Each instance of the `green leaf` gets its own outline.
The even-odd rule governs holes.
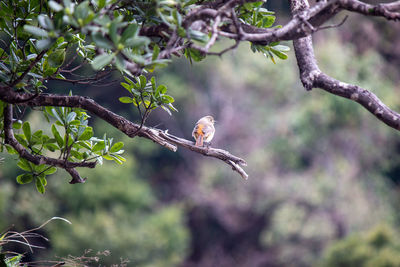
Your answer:
[[[122,49],[122,53],[131,60],[140,65],[144,65],[146,63],[146,59],[143,56],[133,53],[128,49],[124,49],[123,51]]]
[[[41,175],[37,176],[40,180],[43,185],[44,186],[48,185],[47,184],[46,176],[43,174],[39,174]]]
[[[24,30],[29,33],[35,36],[42,37],[48,37],[48,32],[46,30],[39,28],[35,26],[29,25],[24,25]]]
[[[28,144],[25,138],[25,135],[21,134],[15,134],[15,137],[19,143],[21,143],[24,147],[28,147]]]
[[[60,116],[60,115],[56,109],[54,108],[52,108],[52,114],[57,120],[58,121],[62,124],[60,125],[64,125],[64,121]]]
[[[63,139],[57,129],[55,125],[53,124],[51,128],[53,134],[60,149],[61,148],[64,146],[64,142]]]
[[[97,152],[103,150],[105,147],[105,142],[103,141],[96,143],[94,147],[92,149],[93,152]]]
[[[126,66],[125,61],[121,54],[118,54],[115,61],[115,64],[119,71],[120,70],[122,72],[124,71],[125,67]]]
[[[61,6],[61,5],[54,1],[49,1],[49,6],[53,11],[58,12],[62,10],[63,10],[63,6]]]
[[[172,13],[172,15],[176,23],[176,25],[180,26],[182,23],[182,16],[175,8]]]
[[[122,163],[126,161],[127,160],[123,157],[115,154],[111,154],[111,156],[115,162],[121,165],[122,164],[124,164]]]
[[[93,136],[93,132],[92,127],[86,127],[84,131],[78,138],[78,140],[83,141],[88,140]]]
[[[168,95],[164,95],[163,97],[162,95],[162,102],[165,104],[172,103],[174,102],[174,98]]]
[[[118,44],[119,42],[119,37],[117,33],[118,28],[119,24],[119,22],[115,21],[111,22],[111,23],[109,27],[109,33],[110,37],[114,44]]]
[[[144,46],[146,46],[150,43],[150,39],[146,37],[138,36],[134,37],[132,37],[126,40],[124,44],[127,47],[136,48]]]
[[[54,145],[56,144],[49,143],[47,144],[45,144],[44,147],[50,151],[53,152],[57,150],[58,150],[58,146]]]
[[[11,146],[7,144],[6,145],[6,149],[8,153],[12,155],[17,154],[19,153]]]
[[[130,97],[120,97],[119,100],[120,102],[125,103],[133,103],[133,99]]]
[[[102,34],[98,32],[93,34],[92,33],[92,38],[96,45],[101,48],[108,49],[113,49],[113,45],[111,43],[108,39],[101,35]]]
[[[133,37],[137,35],[138,29],[138,25],[135,23],[131,24],[124,30],[124,31],[121,38],[121,43],[124,43],[128,39]]]
[[[54,68],[58,68],[59,67],[63,64],[65,57],[65,50],[63,49],[57,49],[49,55],[48,60],[47,58],[50,67]]]
[[[83,154],[75,150],[71,150],[70,153],[72,156],[79,160],[82,160],[83,158]]]
[[[134,101],[132,103],[136,106],[140,105],[141,103],[141,101],[137,99],[131,99]]]
[[[35,144],[39,143],[43,143],[42,142],[43,139],[41,138],[46,138],[43,135],[43,130],[40,130],[36,131],[36,132],[32,134],[31,142],[35,143]]]
[[[18,176],[17,177],[16,179],[19,184],[26,184],[32,182],[33,178],[33,175],[30,173],[24,173],[26,174],[22,174]]]
[[[272,42],[270,45],[272,48],[273,49],[283,52],[288,52],[290,51],[290,47],[283,45],[272,45]]]
[[[209,38],[208,35],[200,31],[194,30],[189,29],[189,36],[190,38],[204,43],[208,42]]]
[[[100,70],[101,69],[105,66],[109,64],[112,60],[114,56],[113,54],[102,54],[96,57],[95,57],[92,63],[92,67],[96,70]]]
[[[145,76],[144,75],[140,75],[139,78],[139,83],[141,88],[144,89],[147,83],[147,80]]]
[[[167,87],[164,85],[159,85],[156,90],[156,95],[157,93],[164,94],[167,92]]]
[[[31,130],[29,122],[24,122],[22,126],[23,132],[25,136],[29,143],[29,140],[31,140]]]
[[[89,141],[83,140],[85,141],[79,141],[76,143],[80,146],[89,150],[91,150],[92,146],[91,148],[91,143]]]
[[[121,81],[121,86],[122,86],[127,90],[130,92],[131,92],[131,86],[129,84],[122,82]]]
[[[187,48],[185,51],[185,54],[187,58],[192,59],[197,62],[198,62],[204,59],[205,57],[206,56],[199,51],[195,49],[191,48]]]
[[[109,160],[114,160],[114,158],[110,155],[106,154],[102,156],[104,159]]]
[[[170,109],[176,112],[178,112],[178,110],[171,104],[173,103],[169,103],[168,106]]]
[[[52,20],[46,15],[41,14],[41,15],[38,16],[38,21],[41,27],[42,27],[48,30],[54,30],[54,25]]]
[[[75,16],[78,20],[79,22],[79,19],[83,20],[88,16],[89,8],[89,2],[87,1],[85,1],[81,3],[76,7],[74,14]]]
[[[286,60],[288,58],[287,54],[284,53],[280,51],[276,50],[273,48],[271,48],[271,52],[281,59],[284,60]]]
[[[275,20],[275,16],[265,16],[262,20],[262,25],[259,25],[264,28],[268,28],[272,26],[274,24]]]
[[[156,44],[155,44],[153,48],[153,50],[152,61],[156,60],[158,57],[160,50],[159,46]]]
[[[29,171],[28,172],[32,171],[32,167],[31,167],[29,162],[25,159],[24,158],[20,158],[20,159],[17,164],[18,167],[25,171]]]
[[[106,0],[99,0],[98,3],[98,5],[99,9],[105,8],[104,7],[106,3]]]
[[[124,145],[123,142],[118,142],[116,143],[111,147],[110,152],[113,153],[118,151],[122,149]]]
[[[51,167],[45,171],[44,170],[43,174],[48,175],[54,174],[57,170],[57,168],[53,166]]]
[[[13,122],[13,128],[16,129],[20,129],[22,127],[22,123],[19,119],[18,121]]]
[[[42,179],[41,179],[37,177],[36,180],[36,187],[39,193],[44,194],[45,190],[45,188],[42,182]]]
[[[52,44],[52,40],[50,39],[44,39],[42,40],[38,40],[36,43],[36,48],[40,51],[44,50],[48,48],[50,48],[51,44]]]
[[[75,119],[76,115],[76,113],[75,112],[71,112],[67,115],[66,122],[69,123]]]
[[[132,85],[135,83],[130,79],[128,77],[124,76],[125,81],[129,84]]]

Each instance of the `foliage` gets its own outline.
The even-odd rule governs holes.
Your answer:
[[[188,242],[188,233],[184,223],[184,209],[182,205],[162,203],[156,199],[148,183],[140,179],[138,173],[151,164],[140,163],[130,154],[128,162],[119,168],[115,168],[110,161],[95,169],[83,171],[84,176],[92,173],[93,179],[89,179],[84,186],[66,187],[62,186],[67,178],[66,174],[58,171],[57,178],[48,184],[49,189],[44,196],[30,193],[32,188],[18,185],[14,195],[8,195],[4,194],[3,201],[9,204],[1,209],[2,214],[9,213],[9,218],[1,217],[0,225],[7,225],[10,221],[14,221],[17,229],[26,228],[26,224],[30,225],[40,223],[43,217],[56,214],[68,219],[73,224],[69,225],[56,224],[46,227],[46,234],[49,238],[49,249],[37,251],[32,255],[37,259],[46,260],[64,258],[77,261],[81,258],[94,257],[97,251],[109,251],[110,255],[101,258],[100,263],[109,266],[118,262],[120,258],[129,261],[128,265],[143,266],[175,266],[185,258]],[[4,181],[0,187],[8,191],[14,191],[15,187],[7,187]],[[138,145],[127,142],[127,148],[137,150]],[[118,133],[109,131],[125,142],[127,138],[123,139]],[[11,177],[16,170],[9,170],[7,177]],[[100,131],[108,129],[104,126],[95,128]],[[154,146],[147,149],[149,153],[154,150]],[[91,249],[92,253],[84,254],[87,249]],[[26,220],[17,220],[22,215]]]
[[[7,155],[1,166],[0,223],[7,226],[13,220],[20,228],[40,222],[43,216],[58,214],[74,222],[72,226],[46,229],[54,243],[45,258],[70,254],[80,255],[88,248],[113,251],[107,265],[122,257],[140,266],[176,266],[193,254],[210,263],[228,262],[227,266],[255,266],[250,261],[269,260],[284,266],[294,264],[309,266],[315,262],[327,243],[355,230],[369,227],[383,220],[393,222],[396,213],[390,186],[379,168],[397,155],[398,136],[375,124],[370,115],[346,100],[332,98],[321,92],[305,94],[297,80],[297,71],[289,64],[282,65],[274,59],[286,57],[287,48],[276,43],[250,45],[253,51],[262,53],[278,65],[274,68],[265,66],[265,59],[243,55],[240,48],[237,56],[225,57],[223,62],[212,60],[190,65],[180,61],[156,82],[147,74],[153,72],[157,76],[173,55],[185,56],[190,62],[203,60],[207,53],[193,45],[208,45],[212,35],[184,26],[186,16],[202,1],[117,1],[80,1],[0,1],[0,26],[2,31],[0,75],[1,86],[10,86],[14,92],[45,96],[49,93],[65,92],[65,86],[56,91],[53,80],[85,85],[113,77],[124,78],[123,84],[129,95],[119,99],[138,111],[142,125],[151,111],[169,129],[189,137],[195,119],[211,111],[218,118],[216,144],[239,152],[249,159],[253,178],[245,186],[213,163],[185,153],[172,156],[146,142],[113,141],[114,131],[105,127],[103,138],[92,137],[101,130],[88,124],[89,114],[78,108],[46,107],[32,111],[22,103],[16,104],[13,125],[17,140],[32,154],[58,157],[72,163],[100,162],[104,159],[122,163],[126,157],[131,162],[118,169],[108,164],[82,174],[91,176],[86,185],[79,187],[64,187],[64,174],[57,171],[57,177],[47,176],[55,170],[50,166],[38,166],[19,158],[15,160]],[[384,77],[379,56],[373,53],[358,58],[348,46],[339,46],[337,41],[327,37],[318,60],[334,75],[380,89],[376,92],[394,106],[399,105],[393,84]],[[235,9],[239,20],[258,27],[271,27],[276,17],[258,3],[250,3]],[[120,97],[118,88],[79,88],[82,95],[102,97],[112,107],[111,97]],[[17,185],[8,178],[19,175],[13,167],[18,162],[26,172],[17,178],[19,183],[35,182],[40,192],[50,187],[45,196],[31,193],[32,187]],[[183,39],[182,50],[174,54],[165,41],[175,33]],[[161,107],[171,111],[173,102],[181,111],[172,122],[153,110]],[[4,145],[4,102],[0,102],[0,146]],[[189,237],[185,219],[197,223],[192,226],[193,251],[188,251]],[[206,207],[197,219],[192,211],[198,207]],[[169,79],[168,86],[175,91],[173,99],[163,83]],[[206,240],[203,247],[195,247],[199,239]],[[16,153],[10,146],[5,146],[5,153]],[[176,205],[176,200],[186,202],[188,206]],[[145,34],[158,29],[156,37]],[[41,113],[50,120],[44,124]],[[123,159],[120,153],[129,148]],[[204,93],[199,97],[196,89]],[[197,230],[205,235],[195,235]],[[85,68],[88,63],[93,69]]]
[[[400,244],[397,235],[392,228],[386,225],[380,225],[365,233],[355,234],[333,244],[326,250],[321,265],[328,267],[332,266],[344,267],[348,266],[373,267],[393,267],[400,266]]]
[[[215,144],[219,147],[228,148],[245,156],[251,166],[251,179],[244,184],[240,179],[234,179],[229,169],[221,168],[219,164],[183,150],[173,153],[148,142],[133,142],[94,118],[90,118],[94,132],[107,134],[124,143],[126,163],[119,167],[109,162],[93,170],[83,171],[89,178],[84,186],[63,186],[67,178],[61,170],[51,177],[46,195],[32,194],[32,185],[19,186],[12,180],[18,173],[12,158],[6,157],[0,168],[0,226],[3,230],[13,221],[20,230],[39,223],[44,216],[61,216],[70,220],[72,225],[50,226],[45,230],[52,243],[47,255],[34,253],[36,259],[49,259],[55,256],[82,255],[87,248],[96,251],[110,250],[111,255],[106,258],[105,264],[118,263],[120,257],[130,260],[129,266],[135,264],[135,258],[144,266],[160,262],[165,258],[171,266],[193,262],[202,267],[201,260],[208,260],[220,267],[225,260],[226,265],[256,266],[250,260],[258,261],[268,257],[269,263],[283,266],[294,265],[309,266],[316,265],[326,246],[341,237],[337,230],[343,227],[343,236],[371,227],[381,222],[395,223],[398,212],[398,202],[394,201],[394,191],[380,168],[398,157],[396,145],[398,136],[375,120],[372,116],[346,99],[333,98],[322,92],[305,93],[297,79],[298,74],[291,57],[287,65],[277,62],[277,68],[266,65],[264,58],[246,54],[247,47],[241,46],[235,54],[221,60],[216,58],[193,65],[181,60],[157,73],[160,83],[168,84],[175,97],[174,105],[185,112],[176,113],[173,119],[164,112],[154,112],[151,123],[165,119],[165,127],[190,139],[193,122],[204,113],[211,113],[217,118]],[[358,79],[361,84],[371,84],[382,98],[396,104],[394,85],[383,73],[381,57],[372,52],[358,57],[350,46],[341,46],[337,37],[324,36],[318,57],[322,69],[331,66],[330,72],[340,78],[352,80]],[[39,112],[31,112],[28,118],[34,131],[47,128],[47,123]],[[96,87],[85,89],[98,94],[98,98],[108,102],[109,93]],[[193,216],[193,210],[205,207],[198,217]],[[154,231],[157,238],[143,239]],[[127,91],[115,89],[116,94],[125,95]],[[113,108],[125,107],[115,100]],[[205,239],[201,246],[189,246]],[[133,253],[143,252],[144,247],[146,252],[134,258]],[[202,257],[190,258],[195,252]],[[163,240],[163,247],[157,240]]]
[[[151,72],[168,64],[174,47],[168,47],[174,34],[183,39],[182,52],[189,60],[199,61],[206,56],[203,50],[194,48],[196,43],[209,43],[212,38],[206,32],[188,27],[189,15],[202,1],[183,0],[171,1],[160,0],[135,2],[110,0],[80,1],[65,0],[60,2],[54,1],[26,0],[22,1],[0,1],[0,26],[2,43],[0,47],[0,80],[1,86],[10,88],[19,93],[33,93],[33,97],[48,92],[54,92],[51,81],[55,80],[80,84],[97,83],[113,71],[118,71],[125,81],[120,84],[129,91],[130,96],[120,97],[122,103],[132,103],[139,114],[141,128],[153,110],[160,107],[170,114],[177,109],[172,105],[174,98],[167,93],[167,87],[162,84],[157,86],[155,78],[138,74]],[[13,125],[16,140],[30,153],[37,157],[51,157],[57,154],[60,161],[77,163],[73,166],[87,167],[89,162],[102,163],[103,159],[112,160],[119,164],[124,162],[125,158],[121,156],[123,143],[119,142],[113,144],[113,138],[106,138],[106,134],[101,138],[94,137],[93,128],[87,124],[89,116],[86,111],[76,107],[53,107],[45,104],[41,110],[46,118],[56,121],[48,126],[52,134],[45,134],[42,128],[32,133],[30,122],[24,118],[25,108]],[[23,184],[35,182],[38,191],[44,194],[47,184],[47,176],[56,172],[57,168],[72,169],[57,163],[38,164],[26,157],[20,157],[17,166],[25,172],[17,176],[17,182]],[[273,26],[275,19],[274,13],[264,8],[263,1],[245,4],[236,8],[238,19],[248,24],[261,28],[269,28]],[[252,44],[253,51],[261,51],[275,63],[274,56],[286,60],[288,48],[276,42],[266,45]],[[9,145],[4,145],[5,133],[0,131],[0,149],[19,156],[22,152]],[[0,101],[0,129],[3,130],[4,110],[7,105],[6,101]],[[88,71],[84,66],[89,63],[93,69]],[[86,74],[79,74],[82,69]],[[76,80],[72,77],[83,77]]]
[[[13,128],[16,130],[15,139],[32,153],[36,155],[45,155],[49,153],[59,153],[58,158],[66,161],[83,163],[95,160],[101,164],[103,163],[103,159],[112,160],[121,165],[126,159],[120,155],[124,152],[122,142],[113,143],[113,138],[107,138],[105,133],[102,139],[93,137],[93,129],[88,124],[89,115],[84,111],[78,108],[50,107],[46,107],[42,112],[49,123],[55,121],[50,125],[44,126],[51,129],[51,135],[44,133],[42,129],[32,132],[31,126],[28,120],[21,125],[20,121],[13,122]],[[57,171],[56,167],[44,164],[36,165],[23,158],[19,158],[17,166],[26,172],[17,176],[17,183],[24,184],[30,183],[34,180],[38,191],[43,194],[47,183],[46,176],[53,174]],[[10,145],[4,145],[8,153],[13,154],[18,154],[16,150]],[[4,102],[1,102],[4,108]]]
[[[132,95],[129,97],[119,97],[120,102],[125,103],[133,103],[133,105],[137,107],[139,113],[143,124],[148,117],[151,111],[155,109],[160,106],[171,115],[172,115],[169,109],[177,111],[175,107],[171,104],[175,101],[174,98],[166,94],[167,90],[166,86],[162,85],[156,86],[156,82],[154,77],[152,77],[149,82],[144,75],[141,75],[137,78],[135,78],[136,83],[127,77],[125,78],[126,83],[122,81],[121,85]]]

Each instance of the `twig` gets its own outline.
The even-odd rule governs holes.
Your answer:
[[[219,16],[218,15],[215,19],[212,29],[212,35],[208,43],[206,44],[205,49],[208,53],[208,51],[213,44],[214,46],[215,41],[217,40],[218,34],[218,28],[219,24],[221,21],[221,17]]]
[[[323,26],[318,28],[317,30],[323,30],[332,28],[336,28],[342,26],[344,24],[348,17],[348,15],[346,15],[342,20],[340,23],[336,24],[329,25]]]

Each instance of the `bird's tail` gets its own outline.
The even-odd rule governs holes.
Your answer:
[[[195,146],[201,146],[199,147],[203,146],[203,138],[204,136],[200,134],[200,136],[199,134],[196,140]]]

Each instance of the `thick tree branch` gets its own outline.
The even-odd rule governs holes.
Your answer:
[[[380,120],[389,126],[395,128],[396,130],[400,130],[400,114],[390,109],[374,94],[368,90],[355,85],[348,84],[335,79],[322,72],[319,68],[315,58],[311,36],[293,40],[296,57],[300,73],[300,78],[304,87],[308,90],[315,88],[319,88],[336,95],[344,97],[357,102],[360,104],[373,114]],[[295,13],[307,8],[308,4],[307,0],[291,0],[292,13]]]
[[[59,106],[81,108],[86,110],[107,122],[131,138],[138,136],[146,138],[175,152],[177,150],[177,146],[181,146],[206,156],[217,158],[225,162],[231,166],[233,170],[239,173],[243,178],[247,179],[248,175],[244,171],[239,165],[245,166],[246,162],[242,159],[233,155],[228,152],[221,149],[196,147],[193,142],[172,135],[159,129],[142,126],[134,123],[121,116],[116,114],[100,105],[93,100],[92,99],[80,96],[71,96],[49,95],[41,94],[28,101],[24,100],[33,97],[28,93],[24,93],[20,94],[4,88],[0,88],[0,99],[11,104],[19,103],[23,102],[23,105],[34,107],[47,106]],[[64,166],[68,172],[69,166]]]
[[[222,36],[237,40],[254,42],[262,44],[266,44],[278,41],[291,40],[309,35],[313,31],[302,26],[309,21],[315,28],[321,25],[337,13],[338,11],[336,4],[337,0],[333,0],[331,1],[323,1],[310,8],[298,13],[286,24],[282,28],[272,29],[269,28],[265,29],[257,28],[257,27],[242,23],[240,25],[240,29],[236,26],[234,22],[228,26],[223,27],[223,31],[219,33]],[[214,18],[219,15],[221,15],[221,13],[211,9],[199,9],[197,14],[195,11],[190,15],[196,18],[200,18],[205,19],[205,17]],[[192,21],[192,18],[188,17],[187,21]]]
[[[398,20],[400,17],[400,1],[385,4],[373,5],[368,4],[355,0],[332,0],[328,1],[320,1],[311,7],[307,3],[307,8],[301,8],[301,2],[297,1],[292,1],[294,13],[292,19],[281,28],[272,29],[270,28],[258,28],[254,26],[243,23],[238,24],[235,20],[233,14],[225,7],[229,6],[231,9],[241,1],[229,1],[224,5],[211,5],[203,6],[190,12],[186,17],[183,24],[184,28],[190,28],[192,24],[198,21],[209,22],[220,17],[222,22],[230,22],[221,27],[221,32],[214,25],[207,28],[211,29],[212,37],[213,37],[209,44],[214,42],[217,37],[221,36],[240,41],[248,41],[260,44],[266,44],[279,41],[292,40],[308,36],[316,31],[332,27],[333,26],[323,27],[319,27],[341,11],[346,10],[359,13],[370,16],[381,16],[390,20]],[[208,52],[210,45],[204,48],[197,46],[191,46],[206,54],[212,54]]]

